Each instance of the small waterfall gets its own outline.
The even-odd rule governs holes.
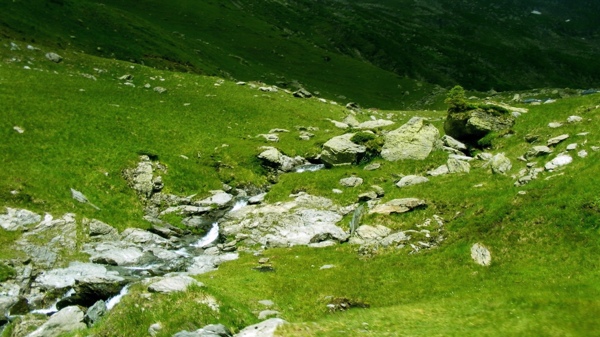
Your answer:
[[[217,240],[219,236],[219,226],[218,222],[215,222],[207,234],[197,242],[191,245],[191,246],[199,248],[203,248],[211,244]]]
[[[129,286],[129,284],[124,287],[121,290],[119,294],[109,299],[106,303],[107,310],[111,310],[115,305],[119,303],[124,296],[128,293],[130,284]]]
[[[50,315],[55,313],[59,311],[56,306],[58,302],[62,300],[75,294],[75,290],[71,288],[71,289],[64,294],[60,299],[56,300],[50,308],[41,309],[37,309],[30,312],[36,314]]]
[[[306,164],[308,165],[303,165],[295,167],[295,172],[299,173],[308,172],[314,172],[322,169],[326,166],[323,164]]]
[[[233,212],[238,210],[248,205],[248,200],[246,199],[241,199],[237,201],[236,202],[229,212]]]

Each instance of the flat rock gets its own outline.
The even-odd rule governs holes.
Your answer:
[[[492,170],[492,173],[497,174],[505,174],[512,168],[512,164],[510,160],[503,154],[505,153],[499,153],[494,156],[490,161],[490,166]]]
[[[396,123],[392,121],[379,119],[380,120],[368,121],[359,124],[355,126],[356,129],[363,130],[368,130],[375,129],[395,124]]]
[[[64,308],[55,314],[45,323],[33,332],[26,336],[31,337],[55,337],[73,331],[87,328],[87,325],[83,322],[84,318],[84,313],[78,306],[70,306],[65,308]]]
[[[340,179],[339,183],[343,186],[348,187],[356,187],[362,185],[363,181],[363,179],[359,177],[350,177],[346,178]]]
[[[236,333],[235,337],[274,337],[276,329],[280,326],[288,322],[278,318],[271,318],[260,323],[246,327],[237,334]]]
[[[167,277],[163,278],[158,281],[153,283],[148,286],[148,291],[152,292],[163,293],[167,293],[185,291],[189,286],[193,285],[200,286],[204,285],[191,277],[183,275],[177,275],[179,276]]]
[[[30,225],[38,223],[43,219],[40,215],[25,209],[15,209],[6,207],[6,214],[0,214],[0,225],[4,230],[11,231],[21,230]]]
[[[554,151],[547,146],[535,146],[529,150],[525,155],[525,159],[530,159],[541,156],[546,155],[547,155],[553,152]]]
[[[573,159],[570,155],[566,154],[560,154],[555,158],[551,161],[545,164],[545,169],[550,171],[567,165],[571,163]]]
[[[570,123],[575,123],[580,122],[584,119],[582,117],[573,115],[574,116],[570,116],[567,118],[567,122]]]
[[[420,199],[414,198],[404,198],[402,199],[395,199],[388,202],[384,204],[375,206],[374,208],[370,210],[369,214],[381,214],[388,215],[394,213],[403,213],[408,212],[416,208],[424,207],[427,205],[425,201]]]
[[[467,150],[467,146],[463,143],[459,141],[448,135],[444,135],[441,139],[442,143],[446,146],[451,148],[462,152]]]
[[[425,183],[430,181],[426,177],[414,175],[409,175],[400,179],[400,181],[395,185],[400,188],[415,185]]]
[[[444,164],[433,170],[427,171],[427,174],[431,176],[439,176],[447,174],[449,174],[449,170],[447,165]]]
[[[556,145],[569,138],[569,136],[568,134],[565,134],[554,137],[548,140],[547,143],[548,146],[552,146]]]

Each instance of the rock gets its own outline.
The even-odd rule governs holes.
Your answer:
[[[160,191],[155,184],[155,180],[153,174],[155,169],[159,169],[162,167],[160,164],[151,162],[148,156],[142,155],[144,156],[140,156],[140,161],[135,169],[126,169],[123,171],[123,175],[128,182],[129,186],[137,192],[139,196],[143,197],[145,199],[150,199],[153,194]]]
[[[369,171],[373,171],[378,169],[382,166],[381,165],[380,163],[373,163],[366,165],[364,168],[364,170]]]
[[[433,125],[426,123],[421,117],[413,117],[411,120],[399,128],[384,135],[384,144],[380,155],[386,160],[390,161],[394,161],[410,159],[417,160],[423,160],[436,148],[439,137],[439,131]]]
[[[266,141],[271,142],[279,142],[279,137],[277,134],[273,133],[268,133],[270,134],[261,134],[257,135],[257,137],[261,137],[265,139]]]
[[[106,300],[118,294],[127,283],[127,281],[118,276],[105,274],[103,275],[95,275],[79,276],[75,278],[75,283],[73,286],[74,294],[68,297],[61,299],[56,305],[58,309],[73,305],[77,305],[85,307],[89,307],[100,300]]]
[[[148,231],[136,228],[129,228],[121,233],[121,239],[123,243],[130,243],[134,244],[143,245],[146,247],[153,246],[166,246],[169,241],[161,237]]]
[[[449,158],[447,162],[448,172],[451,173],[469,173],[470,171],[470,165],[468,162],[460,160],[453,158]]]
[[[420,199],[414,198],[405,198],[401,199],[395,199],[388,202],[384,204],[375,206],[374,208],[370,210],[369,214],[381,214],[388,215],[392,213],[403,213],[408,212],[414,209],[419,208],[426,207],[427,205],[425,201]]]
[[[269,300],[261,300],[259,301],[258,302],[258,303],[266,307],[271,307],[275,305],[275,303],[273,301]]]
[[[82,203],[89,203],[90,205],[98,210],[100,210],[98,207],[90,203],[86,196],[83,193],[71,188],[72,198]]]
[[[287,322],[281,319],[277,318],[272,318],[257,324],[249,326],[240,331],[235,337],[274,337],[276,329]]]
[[[156,337],[156,336],[160,330],[161,331],[163,328],[162,324],[160,322],[152,324],[148,329],[148,332],[151,337]]]
[[[157,86],[158,87],[154,87],[153,90],[154,91],[160,94],[164,94],[163,93],[167,92],[167,89],[163,87]]]
[[[448,174],[449,172],[448,166],[444,164],[433,170],[427,171],[427,174],[431,176],[438,176]]]
[[[20,296],[16,298],[16,302],[12,305],[11,306],[8,311],[9,312],[11,316],[16,315],[24,315],[28,313],[31,309],[30,305],[28,301],[25,297]],[[1,313],[4,314],[4,312]]]
[[[492,173],[497,174],[505,174],[512,168],[512,164],[510,160],[503,154],[505,153],[500,153],[496,155],[491,159],[489,164],[492,170]]]
[[[220,208],[227,206],[233,199],[233,195],[232,195],[221,190],[217,190],[212,192],[211,190],[212,196],[202,200],[193,203],[198,206],[210,206]]]
[[[22,127],[18,126],[14,126],[13,129],[20,134],[23,134],[25,131]]]
[[[83,223],[88,226],[89,230],[89,236],[92,238],[100,238],[103,240],[117,240],[119,236],[117,230],[113,227],[98,220],[93,219],[91,220],[84,219]]]
[[[548,124],[548,127],[551,128],[558,128],[563,126],[563,124],[558,122],[552,122]]]
[[[570,143],[572,144],[568,144],[566,148],[567,151],[573,151],[577,149],[578,145],[577,143]]]
[[[97,323],[106,313],[107,309],[105,301],[101,300],[99,300],[94,304],[90,307],[88,309],[84,317],[84,322],[90,327]]]
[[[430,181],[426,177],[414,175],[409,175],[400,179],[400,181],[395,185],[400,188],[415,185],[425,183]]]
[[[568,134],[565,134],[555,137],[552,138],[547,141],[547,145],[549,146],[553,146],[569,138],[569,136]]]
[[[361,130],[370,130],[380,128],[391,125],[396,124],[392,121],[379,119],[380,120],[368,121],[364,122],[357,125],[355,128]]]
[[[27,336],[30,337],[55,337],[73,331],[87,328],[86,324],[83,322],[84,314],[80,308],[76,306],[70,306],[61,310],[55,314],[45,323],[36,330]]]
[[[526,142],[531,143],[533,143],[539,140],[540,136],[538,135],[527,134],[524,138]]]
[[[475,109],[470,111],[457,113],[449,113],[444,124],[444,129],[446,134],[458,140],[470,143],[475,143],[486,135],[491,132],[496,132],[510,129],[515,124],[515,118],[510,114],[502,114],[498,115],[489,113],[482,109]]]
[[[264,310],[259,313],[258,318],[260,320],[264,320],[274,316],[276,317],[280,314],[279,311],[271,310]]]
[[[359,202],[364,201],[368,201],[373,200],[378,198],[378,196],[376,192],[372,191],[364,193],[360,194],[359,193],[358,200]]]
[[[342,190],[338,189],[332,189],[332,192],[336,194],[342,194],[343,192]]]
[[[584,158],[588,156],[588,155],[587,151],[583,150],[582,150],[578,152],[578,156],[582,158]]]
[[[344,123],[351,127],[358,127],[360,123],[356,118],[354,115],[350,114],[351,115],[346,116],[342,122],[343,123]]]
[[[387,236],[391,233],[391,229],[387,227],[381,225],[373,226],[367,225],[363,225],[356,229],[356,233],[357,237],[358,237],[364,241],[369,242],[379,241],[380,240]],[[352,239],[351,242],[352,244]]]
[[[555,158],[551,161],[545,164],[545,169],[549,171],[556,169],[560,167],[565,166],[569,164],[573,161],[573,159],[570,155],[566,154],[560,154]]]
[[[300,131],[299,139],[304,140],[309,140],[315,136],[315,134],[305,131]]]
[[[474,261],[478,264],[484,266],[489,266],[491,263],[491,254],[488,249],[484,246],[478,243],[475,243],[471,248],[471,256]]]
[[[45,289],[64,289],[75,286],[76,281],[97,280],[104,282],[108,281],[115,282],[122,282],[125,280],[116,273],[108,271],[104,266],[96,264],[77,262],[71,262],[69,267],[49,270],[43,272],[36,277],[32,287],[39,287]]]
[[[178,292],[182,291],[186,291],[189,286],[194,285],[202,287],[203,284],[188,276],[182,275],[170,277],[165,277],[156,282],[153,283],[148,286],[148,291],[152,292],[165,293]]]
[[[545,146],[534,146],[533,148],[528,151],[525,155],[525,159],[529,160],[536,157],[549,154],[553,152],[549,147]]]
[[[6,214],[0,214],[0,225],[4,230],[11,231],[15,231],[24,229],[27,226],[38,223],[42,220],[41,216],[33,212],[23,209],[15,209],[6,207]]]
[[[329,167],[333,166],[346,165],[358,163],[366,152],[366,147],[362,145],[358,145],[349,140],[355,135],[352,133],[335,137],[326,142],[323,146],[323,149],[321,153],[321,159],[324,164]]]
[[[339,183],[343,186],[348,187],[355,187],[359,186],[363,183],[363,179],[359,177],[353,177],[355,176],[351,177],[340,179]]]
[[[198,275],[209,272],[215,270],[221,264],[225,262],[235,260],[239,258],[239,253],[227,253],[226,254],[214,255],[200,255],[193,258],[192,263],[187,269],[186,272],[190,275]]]
[[[302,98],[308,98],[312,97],[312,94],[308,91],[305,89],[301,88],[293,93],[294,98],[295,97]]]
[[[380,244],[385,247],[393,246],[404,243],[405,242],[410,240],[412,238],[403,232],[398,232],[389,235],[379,241]]]
[[[211,324],[193,332],[183,331],[172,336],[174,337],[231,337],[232,335],[230,330],[221,324]]]
[[[578,116],[569,116],[567,120],[568,123],[575,123],[580,122],[584,119],[582,117]]]
[[[259,194],[249,198],[248,200],[248,204],[251,205],[259,204],[263,202],[267,194],[268,193],[263,193]]]
[[[133,266],[139,263],[144,255],[143,251],[138,247],[125,245],[118,242],[103,242],[93,247],[84,246],[84,252],[90,254],[90,261],[100,264],[123,266]]]
[[[448,135],[444,135],[441,139],[442,143],[446,146],[459,151],[463,152],[467,150],[467,146],[463,143],[459,141]]]
[[[298,156],[293,158],[283,154],[277,149],[273,147],[266,147],[263,152],[258,155],[258,158],[261,159],[264,165],[285,172],[289,172],[295,169],[295,167],[308,164],[308,162],[303,158]]]
[[[45,54],[45,57],[49,60],[56,63],[60,63],[63,59],[62,56],[59,55],[55,53],[51,52]]]
[[[348,129],[350,126],[348,124],[341,122],[329,119],[329,121],[333,123],[335,127],[342,129]]]
[[[475,158],[467,156],[460,154],[450,154],[448,158],[455,159],[468,162],[473,161]]]
[[[377,197],[383,197],[385,194],[385,190],[381,187],[377,185],[373,185],[372,184],[371,189],[376,193]]]

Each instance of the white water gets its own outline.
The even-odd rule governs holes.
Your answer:
[[[115,305],[119,303],[124,296],[128,293],[130,284],[129,286],[129,284],[124,287],[121,290],[119,294],[109,299],[106,303],[107,310],[111,310]]]
[[[307,164],[309,165],[304,165],[297,167],[296,166],[295,172],[299,173],[308,172],[314,172],[322,169],[326,166],[323,164]]]
[[[72,295],[76,293],[74,289],[71,289],[65,293],[62,297],[62,298],[53,303],[53,304],[50,308],[40,309],[33,310],[32,313],[36,314],[40,314],[47,315],[52,314],[56,312],[58,312],[58,310],[56,306],[59,301]]]
[[[161,265],[150,265],[146,266],[137,266],[123,267],[124,269],[133,270],[150,270],[158,267]]]
[[[214,222],[212,226],[208,233],[196,243],[191,245],[192,246],[194,247],[203,248],[211,244],[217,240],[219,235],[219,226],[218,222]]]
[[[248,201],[246,200],[242,199],[237,201],[229,212],[233,212],[238,210],[244,207],[248,204]]]

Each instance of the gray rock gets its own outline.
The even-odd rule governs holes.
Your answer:
[[[36,330],[27,336],[30,337],[54,337],[77,330],[88,328],[84,322],[83,323],[84,313],[78,306],[70,306],[61,310],[55,314],[45,323]]]
[[[359,186],[363,183],[363,179],[359,177],[353,177],[355,176],[351,177],[340,179],[339,183],[343,186],[348,187],[355,187]]]
[[[552,122],[548,124],[548,127],[551,128],[558,128],[563,126],[563,124],[558,122]]]
[[[107,309],[105,301],[101,300],[100,300],[95,303],[95,304],[88,308],[88,309],[85,315],[84,320],[86,322],[88,326],[92,326],[98,322],[106,313]]]
[[[274,133],[270,133],[268,134],[261,134],[257,135],[257,137],[261,137],[265,139],[266,141],[271,142],[279,142],[279,140],[280,140],[278,135]]]
[[[308,98],[312,97],[312,94],[308,91],[305,89],[301,88],[293,93],[294,98],[295,97],[302,98]]]
[[[463,143],[459,141],[448,135],[444,135],[441,139],[442,143],[446,146],[451,148],[462,152],[467,150],[467,146]]]
[[[205,206],[224,207],[230,203],[233,199],[233,195],[220,190],[210,192],[213,194],[211,197],[195,202],[194,204],[200,206]]]
[[[375,206],[374,208],[370,210],[369,214],[381,214],[388,215],[392,213],[405,213],[417,208],[426,207],[427,203],[423,200],[415,198],[404,198],[402,199],[395,199],[388,202],[384,204]]]
[[[372,191],[364,193],[358,195],[358,201],[367,201],[377,199],[378,197],[377,193],[373,191]]]
[[[489,250],[484,246],[478,243],[475,243],[471,248],[471,256],[474,261],[478,264],[484,266],[489,266],[491,263],[491,254]]]
[[[578,156],[582,158],[586,158],[588,155],[587,151],[586,150],[582,150],[578,152]]]
[[[319,268],[319,270],[325,270],[335,268],[335,265],[327,264],[329,265],[324,265]]]
[[[231,337],[232,335],[231,331],[222,324],[211,324],[193,332],[183,331],[177,333],[172,337]]]
[[[91,262],[102,264],[124,266],[133,266],[138,264],[141,260],[144,254],[141,248],[116,242],[103,242],[94,246],[84,246],[84,252],[89,253]]]
[[[387,236],[380,241],[380,244],[385,247],[394,246],[400,244],[402,244],[410,240],[411,238],[410,236],[403,232],[397,232]]]
[[[566,148],[567,151],[573,151],[577,149],[578,145],[577,143],[570,143],[572,144],[568,144]]]
[[[257,324],[249,326],[240,331],[235,337],[274,337],[276,329],[287,322],[281,319],[277,318],[272,318]]]
[[[259,320],[263,320],[267,319],[271,317],[276,317],[280,314],[279,311],[271,310],[264,310],[259,313],[258,318]]]
[[[348,129],[350,126],[348,124],[334,120],[328,119],[331,123],[333,123],[335,127],[342,129]]]
[[[449,113],[446,119],[444,126],[445,133],[458,140],[473,143],[475,143],[489,133],[510,129],[514,125],[515,119],[511,114],[501,115],[496,115],[487,112],[481,109],[475,109],[470,111],[457,113]]]
[[[444,175],[449,173],[449,171],[448,166],[444,164],[433,170],[427,171],[427,174],[431,176],[439,176]]]
[[[154,192],[158,192],[154,184],[154,179],[153,174],[155,166],[150,160],[148,156],[141,156],[137,167],[133,169],[127,169],[122,172],[128,182],[130,187],[136,191],[141,197],[146,198],[150,198]]]
[[[400,181],[395,185],[400,188],[415,185],[425,183],[430,181],[426,177],[414,175],[409,175],[400,179]]]
[[[164,94],[163,93],[167,92],[167,89],[163,87],[158,86],[153,88],[154,91],[160,94]]]
[[[533,148],[528,151],[525,155],[525,158],[529,160],[530,159],[541,156],[549,154],[553,152],[548,146],[534,146]]]
[[[568,134],[564,134],[556,137],[554,137],[548,140],[547,143],[548,146],[552,146],[556,145],[565,140],[569,138],[569,136]]]
[[[575,123],[580,122],[584,119],[582,117],[578,116],[569,116],[567,120],[568,123]]]
[[[321,153],[321,160],[328,166],[333,166],[346,165],[358,163],[366,151],[366,146],[355,144],[350,139],[355,135],[352,133],[335,137],[326,142],[323,146],[323,149]]]
[[[0,214],[0,225],[4,230],[11,231],[21,230],[27,226],[37,223],[41,222],[41,216],[33,212],[23,209],[15,209],[6,207],[6,214]]]
[[[203,286],[203,284],[188,276],[182,275],[177,276],[169,277],[165,277],[156,282],[153,283],[148,286],[148,291],[152,292],[165,293],[178,292],[187,290],[190,285]]]
[[[392,231],[387,227],[381,225],[373,226],[367,225],[363,225],[356,229],[356,235],[362,242],[358,242],[361,244],[367,242],[373,242],[378,241],[389,235]],[[356,240],[351,239],[349,243],[357,243]]]
[[[140,245],[144,245],[145,247],[154,246],[165,246],[169,244],[169,241],[159,236],[148,231],[136,228],[129,228],[121,233],[121,237],[122,243],[130,243]]]
[[[512,164],[510,160],[503,154],[505,153],[501,153],[496,155],[490,160],[490,166],[494,174],[505,174],[512,168]]]
[[[266,166],[286,172],[292,171],[295,167],[308,164],[308,162],[303,158],[298,156],[293,158],[283,154],[277,149],[273,147],[266,147],[265,150],[258,155],[258,158],[261,159]]]
[[[366,165],[364,168],[364,170],[369,171],[373,171],[378,169],[382,166],[381,165],[380,163],[373,163]]]
[[[84,219],[83,223],[88,226],[89,230],[89,236],[93,238],[98,236],[104,240],[112,240],[110,239],[116,240],[118,237],[118,231],[113,227],[98,220],[93,219],[91,220]]]
[[[544,165],[545,169],[549,171],[554,170],[560,167],[565,166],[569,164],[573,161],[573,159],[570,155],[566,154],[561,154],[549,162]]]
[[[239,253],[225,253],[227,254],[215,255],[200,255],[193,258],[191,265],[187,268],[186,272],[190,275],[198,275],[206,273],[211,271],[216,270],[219,265],[225,262],[235,260],[239,258]]]
[[[259,204],[263,202],[265,198],[267,193],[263,193],[256,195],[248,199],[248,204],[252,205],[257,204]]]
[[[344,123],[352,127],[358,127],[358,126],[360,123],[353,114],[350,114],[343,119],[342,123]]]
[[[43,272],[35,278],[35,280],[32,286],[47,289],[65,289],[69,287],[73,287],[77,281],[84,281],[87,279],[94,279],[104,282],[108,280],[115,282],[122,282],[125,280],[115,272],[110,272],[104,266],[90,263],[72,262],[69,267],[49,270]]]
[[[381,187],[377,185],[373,185],[372,184],[371,189],[376,193],[377,197],[383,197],[385,194],[385,190]]]
[[[52,52],[50,52],[45,54],[45,57],[49,60],[56,63],[60,63],[63,59],[60,55],[57,54]]]
[[[452,174],[453,173],[469,173],[470,171],[470,165],[468,162],[460,160],[453,158],[449,158],[447,162],[448,172]]]
[[[460,154],[450,154],[449,157],[450,158],[464,161],[469,162],[474,160],[475,158],[467,156]]]
[[[399,128],[386,134],[384,138],[384,143],[381,154],[383,158],[389,161],[394,161],[410,159],[417,160],[422,160],[428,157],[431,151],[438,147],[439,135],[439,131],[433,125],[426,123],[421,117],[415,117]]]
[[[148,329],[148,332],[151,337],[156,337],[156,336],[160,330],[161,331],[163,328],[162,324],[160,322],[152,324]]]
[[[261,300],[259,301],[258,302],[258,303],[266,307],[271,307],[275,305],[275,303],[273,301],[269,300]]]

